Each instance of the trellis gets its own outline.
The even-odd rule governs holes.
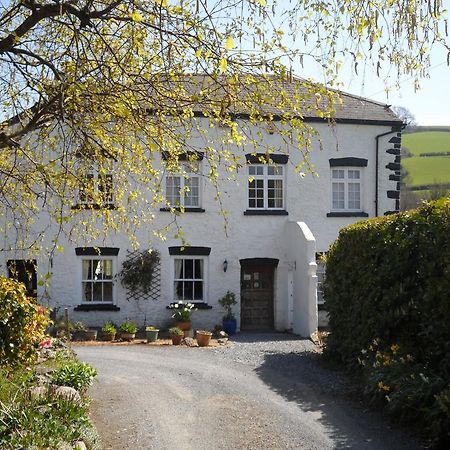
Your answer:
[[[152,279],[149,290],[145,291],[141,286],[137,287],[132,290],[126,287],[127,295],[127,300],[132,300],[137,301],[144,300],[142,301],[152,300],[156,301],[160,297],[161,279],[161,267],[160,262],[154,266]],[[137,260],[141,256],[142,252],[138,250],[134,251],[127,250],[127,260],[132,262]]]

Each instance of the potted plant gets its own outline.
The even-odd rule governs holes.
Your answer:
[[[122,323],[119,328],[120,334],[122,339],[129,341],[132,341],[135,337],[135,335],[138,329],[137,325],[134,323],[129,321],[125,321],[127,322]]]
[[[175,320],[176,323],[175,326],[184,331],[187,331],[191,329],[191,320],[192,310],[194,309],[194,305],[191,303],[187,303],[181,301],[171,304],[168,308],[175,310],[172,316]]]
[[[219,298],[219,303],[225,311],[225,315],[223,317],[223,329],[228,335],[232,335],[236,333],[237,323],[236,319],[232,310],[232,307],[237,304],[236,297],[233,292],[228,291],[220,300]]]
[[[73,324],[72,330],[73,328],[72,339],[75,341],[85,340],[87,339],[86,334],[87,329],[83,322],[79,321],[78,321],[74,323]]]
[[[158,338],[158,335],[159,329],[153,326],[147,326],[145,330],[146,332],[147,343],[148,342],[156,342]]]
[[[209,345],[212,335],[212,333],[208,331],[204,330],[197,330],[196,335],[197,342],[200,348],[201,347],[205,347]]]
[[[106,341],[113,341],[115,338],[117,332],[117,328],[116,327],[112,322],[108,321],[109,322],[106,322],[102,328],[102,330],[103,336]]]
[[[169,329],[169,333],[172,340],[172,344],[175,345],[180,345],[182,340],[184,336],[184,331],[177,327],[173,327]]]

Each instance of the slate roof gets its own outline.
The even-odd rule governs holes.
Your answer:
[[[233,83],[232,78],[219,77],[218,81],[205,75],[183,75],[183,77],[164,82],[165,88],[154,95],[149,95],[157,102],[152,106],[156,109],[161,108],[161,100],[167,107],[170,103],[175,108],[187,107],[200,114],[206,111],[221,109],[229,114],[237,116],[245,116],[257,112],[262,116],[272,115],[276,118],[287,117],[299,117],[306,121],[322,121],[330,119],[317,113],[319,109],[326,110],[333,101],[333,108],[332,119],[338,122],[378,124],[400,126],[402,122],[392,111],[388,105],[365,98],[327,88],[322,85],[313,83],[302,78],[283,79],[259,75],[241,75],[238,83]]]

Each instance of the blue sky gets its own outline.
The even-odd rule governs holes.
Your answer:
[[[434,46],[430,52],[431,66],[429,73],[429,77],[420,81],[420,89],[415,91],[412,78],[408,76],[399,77],[399,87],[396,87],[396,76],[387,84],[390,93],[386,93],[386,83],[381,79],[377,77],[374,70],[360,61],[357,76],[351,69],[351,61],[347,63],[348,67],[342,74],[339,80],[343,85],[339,88],[346,92],[365,97],[394,106],[403,106],[409,109],[415,117],[419,125],[445,125],[450,126],[450,68],[447,64],[447,51],[441,46]],[[325,81],[315,76],[319,72],[311,67],[307,69],[294,65],[293,69],[297,75],[307,78],[311,77],[320,83]],[[443,6],[448,11],[450,7],[450,0],[443,0]],[[450,45],[450,36],[447,40],[447,44]],[[446,17],[450,16],[447,12]]]
[[[347,69],[340,80],[342,84],[341,90],[357,95],[370,98],[387,104],[406,107],[413,113],[419,125],[445,125],[450,126],[450,68],[447,64],[447,53],[443,48],[435,47],[431,53],[431,67],[428,79],[421,80],[421,87],[418,91],[414,90],[412,79],[407,76],[399,78],[400,89],[395,88],[395,80],[389,83],[391,89],[389,93],[385,92],[385,83],[374,74],[368,66],[364,69],[361,63],[358,76]],[[294,65],[293,69],[297,75],[307,78],[313,77],[318,73],[311,67],[309,71]],[[450,9],[450,0],[443,0],[445,9]],[[279,5],[281,9],[285,1],[291,6],[291,1],[285,0],[280,0]],[[0,0],[0,5],[7,5],[10,0]],[[315,81],[324,82],[319,77]]]

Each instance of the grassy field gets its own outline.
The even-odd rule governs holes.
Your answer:
[[[423,185],[427,184],[446,183],[450,182],[450,157],[418,157],[402,158],[402,164],[408,171],[411,177],[410,182],[411,186]]]
[[[427,153],[450,152],[450,132],[440,131],[434,131],[429,128],[418,132],[402,134],[402,146],[407,148],[414,156],[409,158],[402,157],[402,166],[409,172],[410,176],[408,183],[411,186],[425,185],[450,182],[450,156],[419,157],[420,154]]]
[[[407,148],[412,153],[417,156],[422,153],[450,152],[450,132],[436,131],[424,131],[426,132],[408,133],[403,134],[402,139],[402,146]]]

